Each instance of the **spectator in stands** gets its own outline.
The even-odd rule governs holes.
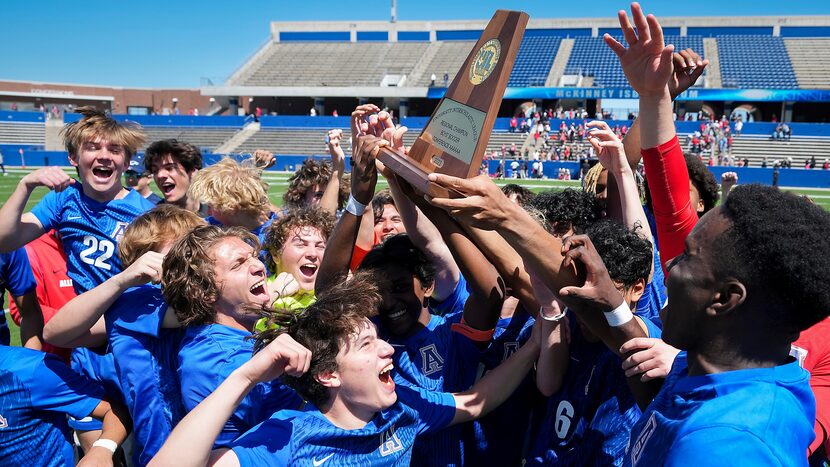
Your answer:
[[[144,156],[144,168],[151,173],[157,186],[161,190],[164,201],[198,213],[203,217],[207,215],[206,206],[200,205],[199,201],[189,196],[189,189],[194,175],[201,169],[203,164],[202,155],[198,148],[192,144],[172,139],[155,141],[146,150]]]
[[[743,120],[741,116],[737,116],[737,120],[735,123],[735,134],[736,136],[740,136],[742,132],[742,129],[744,124]]]
[[[433,87],[435,86],[436,81],[437,77],[436,77],[435,73],[432,73],[430,77],[430,86]]]
[[[823,170],[827,170],[830,169],[830,160],[827,159],[829,158],[825,158],[823,162],[822,167]]]
[[[447,87],[449,83],[449,76],[448,72],[445,71],[443,78],[444,87]]]
[[[7,176],[8,174],[5,167],[4,162],[2,151],[0,151],[0,169],[2,169],[2,172],[3,176]]]

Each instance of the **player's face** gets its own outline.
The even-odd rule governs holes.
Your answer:
[[[78,169],[78,173],[85,188],[89,188],[94,192],[105,193],[121,191],[121,176],[127,168],[128,162],[126,152],[123,146],[101,138],[92,140],[83,142],[74,156],[70,156],[70,163]]]
[[[250,309],[260,309],[270,304],[270,297],[265,284],[266,274],[264,266],[257,256],[257,252],[248,244],[236,237],[228,237],[221,240],[210,249],[209,254],[214,260],[214,277],[220,293],[215,305],[217,311],[234,317],[239,322],[252,325],[259,317]]]
[[[316,207],[319,205],[324,193],[326,186],[319,184],[315,184],[308,189],[305,193],[304,202],[305,200],[305,206],[310,207]]]
[[[673,346],[685,350],[694,350],[697,344],[697,339],[703,335],[702,330],[707,309],[716,299],[718,280],[714,267],[716,259],[712,246],[729,226],[729,221],[721,213],[720,207],[716,207],[701,218],[686,240],[684,252],[670,262],[666,281],[668,304],[661,313],[663,324],[663,340]]]
[[[387,204],[383,206],[383,211],[380,217],[376,218],[375,221],[374,228],[377,238],[384,240],[393,235],[406,232],[400,215],[395,206],[391,204]]]
[[[358,331],[350,336],[348,342],[342,345],[336,358],[337,368],[336,372],[339,380],[338,396],[354,414],[369,415],[389,407],[396,402],[395,385],[392,374],[394,349],[387,342],[378,338],[375,326],[367,318]]]
[[[326,242],[321,233],[316,227],[302,226],[291,231],[287,237],[277,265],[277,273],[287,272],[293,275],[298,282],[302,290],[313,290],[317,274],[326,246]]]
[[[379,318],[386,331],[395,336],[407,336],[415,330],[419,319],[424,311],[424,303],[428,290],[422,287],[420,280],[404,267],[396,264],[390,264],[383,268],[382,275],[385,280],[380,285],[381,292],[383,300],[379,308]]]
[[[187,172],[182,164],[170,154],[166,154],[158,160],[154,161],[151,167],[155,183],[161,191],[166,202],[182,206],[186,206],[187,196],[187,192],[191,183],[191,179],[195,171]]]

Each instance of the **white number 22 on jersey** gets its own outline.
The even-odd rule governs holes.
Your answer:
[[[115,247],[111,241],[105,240],[100,241],[94,236],[87,235],[83,239],[83,243],[88,247],[80,252],[80,259],[85,263],[107,270],[111,270],[111,265],[106,262],[114,255]],[[103,252],[96,258],[92,258],[91,256],[98,251]]]

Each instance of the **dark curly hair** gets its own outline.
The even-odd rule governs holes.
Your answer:
[[[296,341],[311,351],[312,358],[309,370],[299,377],[283,375],[283,380],[306,400],[318,406],[327,402],[329,398],[329,390],[315,379],[318,374],[337,371],[336,358],[342,346],[348,343],[350,338],[360,331],[363,326],[370,325],[365,319],[375,315],[381,300],[377,285],[378,281],[372,273],[358,272],[350,279],[335,281],[333,286],[319,294],[315,303],[300,312],[270,312],[266,318],[269,329],[255,334],[255,350],[260,350],[282,333],[287,333]]]
[[[436,269],[423,252],[414,245],[407,234],[401,233],[390,237],[370,250],[359,265],[358,270],[381,270],[389,265],[394,264],[402,266],[411,272],[419,281],[424,289],[429,288],[433,284],[436,273]]]
[[[312,227],[319,231],[324,240],[328,239],[334,227],[334,215],[318,208],[308,207],[289,210],[270,225],[267,231],[263,247],[267,252],[268,269],[273,272],[277,271],[277,260],[280,256],[289,234],[298,227]]]
[[[701,216],[708,212],[717,205],[719,198],[719,186],[714,176],[705,164],[701,161],[699,156],[688,153],[684,153],[684,157],[686,164],[689,177],[691,182],[697,189],[701,200],[703,204],[703,211],[697,213]],[[643,182],[643,190],[645,193],[645,204],[648,209],[653,212],[652,201],[647,181]],[[698,206],[692,206],[696,210]]]
[[[523,206],[526,204],[534,197],[534,193],[528,189],[517,184],[511,184],[506,185],[502,187],[502,192],[508,197],[515,194],[517,197],[518,205]]]
[[[144,165],[147,172],[153,173],[153,163],[169,154],[174,159],[179,162],[188,173],[203,168],[203,160],[201,152],[195,145],[174,139],[167,139],[154,142],[145,150],[144,161]]]
[[[213,306],[219,296],[221,285],[216,283],[214,275],[215,260],[208,251],[224,238],[235,237],[249,244],[255,253],[260,250],[257,237],[245,229],[238,227],[223,227],[208,225],[197,227],[178,240],[165,256],[162,267],[162,292],[167,303],[175,310],[178,319],[184,326],[191,325],[207,324],[214,321],[216,312]]]
[[[373,213],[376,220],[380,218],[383,214],[383,210],[384,206],[389,205],[395,206],[396,210],[397,207],[389,189],[385,189],[378,192],[374,196],[371,201]]]
[[[759,293],[768,304],[766,311],[772,324],[791,332],[799,332],[819,322],[830,314],[830,219],[830,214],[802,197],[767,186],[746,183],[732,189],[722,206],[722,212],[732,224],[715,243],[716,266],[722,273],[736,278],[744,284],[750,295]]]
[[[640,278],[647,282],[653,263],[652,243],[636,232],[641,228],[637,227],[632,230],[615,220],[604,218],[587,227],[586,232],[603,261],[612,280],[621,283],[626,288],[633,286]]]
[[[601,207],[596,198],[595,194],[569,188],[558,192],[551,190],[539,193],[528,202],[528,206],[534,208],[543,214],[551,231],[555,234],[561,235],[568,232],[571,228],[578,233],[583,232],[587,226],[597,221],[601,216]]]
[[[289,185],[283,197],[284,206],[288,208],[303,207],[306,192],[315,185],[326,186],[331,178],[332,174],[332,168],[329,162],[323,161],[318,161],[310,158],[303,161],[302,165],[288,180]],[[344,206],[349,194],[349,184],[344,180],[340,187],[340,191],[338,195],[338,210]]]

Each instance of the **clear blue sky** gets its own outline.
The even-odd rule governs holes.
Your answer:
[[[222,80],[229,75],[269,37],[269,21],[389,20],[390,0],[289,1],[275,0],[222,1],[218,0],[81,0],[1,0],[0,7],[0,79],[26,80],[135,87],[199,87],[201,76]],[[616,10],[627,7],[628,2],[607,0],[581,1],[532,0],[507,1],[398,0],[398,20],[484,19],[497,8],[525,10],[533,18],[580,17],[614,17]],[[647,12],[665,16],[824,15],[830,14],[830,3],[826,0],[706,0],[688,1],[646,0],[641,2]]]

